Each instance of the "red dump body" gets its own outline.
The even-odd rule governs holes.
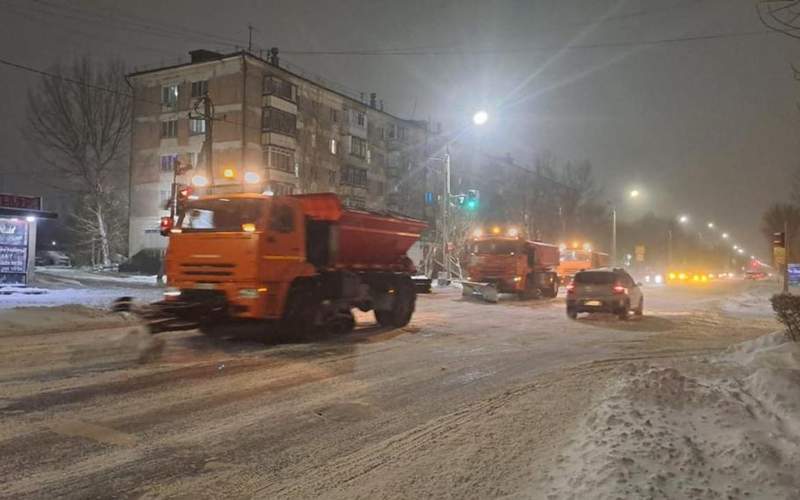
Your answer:
[[[406,256],[407,251],[419,238],[426,225],[423,221],[392,214],[349,209],[343,208],[337,196],[331,193],[295,195],[301,201],[305,215],[312,220],[332,222],[338,229],[333,266],[341,268],[386,269],[410,269],[414,267]]]

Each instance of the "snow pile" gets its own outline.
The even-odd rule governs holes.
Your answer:
[[[721,308],[724,312],[741,315],[773,316],[774,312],[770,300],[770,295],[765,293],[760,289],[754,289],[728,299],[721,304]]]
[[[689,376],[674,368],[628,365],[611,391],[588,416],[575,439],[560,458],[560,470],[551,477],[550,498],[800,498],[800,369],[800,344],[786,342],[781,332],[739,345],[724,355],[724,370],[712,376]]]
[[[23,335],[33,333],[48,333],[72,330],[83,328],[102,328],[128,325],[136,319],[120,314],[114,314],[110,312],[73,304],[47,308],[37,307],[23,307],[0,311],[0,336]]]

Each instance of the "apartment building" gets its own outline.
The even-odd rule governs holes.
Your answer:
[[[188,63],[132,73],[127,77],[134,90],[134,104],[131,161],[130,256],[144,249],[164,248],[167,240],[158,234],[159,217],[167,215],[175,164],[192,167],[177,178],[178,183],[192,185],[197,193],[262,192],[278,195],[298,193],[337,192],[347,206],[375,210],[392,210],[418,217],[424,216],[424,194],[427,186],[425,162],[430,153],[427,123],[405,120],[385,112],[375,94],[356,96],[334,89],[282,65],[275,49],[265,58],[246,52],[222,54],[205,50],[194,50]]]

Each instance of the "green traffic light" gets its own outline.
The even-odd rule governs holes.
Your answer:
[[[466,206],[467,210],[471,210],[469,211],[475,210],[478,208],[478,204],[477,200],[472,199],[467,201]]]

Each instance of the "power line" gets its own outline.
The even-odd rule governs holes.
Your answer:
[[[589,44],[580,44],[561,46],[542,46],[491,48],[487,47],[467,50],[466,49],[438,48],[414,49],[387,49],[323,50],[319,51],[309,50],[281,50],[283,54],[298,55],[320,55],[343,56],[349,55],[364,56],[417,56],[440,55],[501,54],[513,53],[546,52],[565,50],[578,50],[651,46],[722,39],[739,38],[770,35],[776,33],[771,30],[754,30],[750,31],[707,34],[649,40],[610,42],[601,42]]]
[[[115,89],[94,84],[51,72],[42,70],[0,58],[0,64],[24,71],[40,75],[45,77],[58,79],[58,80],[104,92],[129,98],[135,101],[143,103],[154,104],[160,106],[163,104],[159,101],[154,101],[136,97],[133,94]],[[221,121],[232,125],[243,126],[250,129],[262,131],[261,127],[248,126],[236,121],[232,121],[223,116],[219,118],[215,118],[215,121]]]

